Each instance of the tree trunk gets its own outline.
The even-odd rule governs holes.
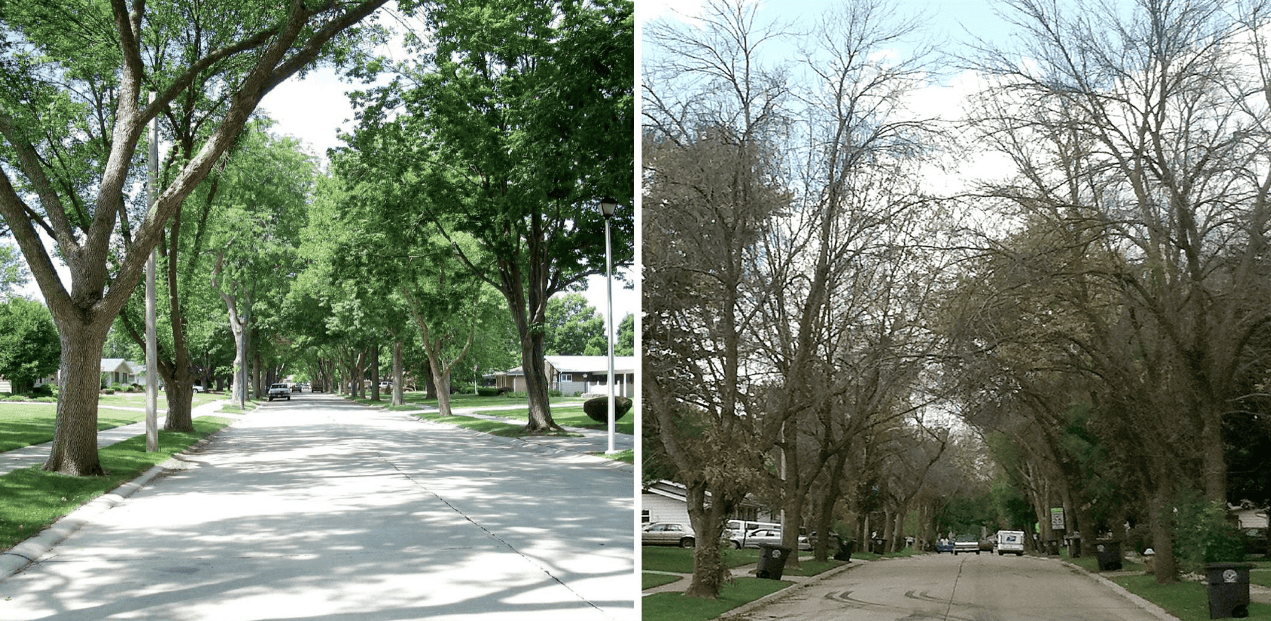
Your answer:
[[[380,390],[379,385],[380,381],[379,374],[379,345],[377,344],[370,348],[371,396],[371,401],[380,401]]]
[[[553,430],[564,431],[561,427],[554,422],[550,410],[550,401],[548,393],[548,379],[545,369],[543,337],[540,332],[522,339],[522,368],[524,369],[529,403],[529,416],[525,431],[536,432]]]
[[[61,351],[59,376],[61,383],[52,450],[49,458],[43,466],[44,470],[74,476],[94,476],[103,474],[97,451],[98,396],[100,391],[102,353],[106,336],[112,322],[99,319],[95,325],[69,325],[65,322],[58,322]]]
[[[404,405],[403,384],[403,378],[404,374],[402,354],[403,344],[400,339],[393,342],[393,372],[392,405],[398,406]]]
[[[1173,513],[1170,493],[1166,485],[1158,484],[1157,489],[1152,492],[1149,500],[1150,518],[1150,528],[1152,535],[1155,557],[1156,583],[1161,584],[1171,584],[1177,582],[1177,562],[1173,550]]]
[[[717,599],[723,584],[730,578],[730,570],[723,564],[720,546],[720,541],[727,516],[725,510],[730,503],[721,498],[713,498],[713,502],[706,503],[706,484],[701,483],[686,487],[687,508],[695,535],[694,556],[694,572],[685,596],[712,599]]]

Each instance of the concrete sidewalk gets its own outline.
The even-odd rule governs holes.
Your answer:
[[[602,458],[563,451],[545,456],[535,451],[513,450],[505,440],[448,425],[426,424],[397,412],[370,409],[328,395],[265,405],[222,432],[201,450],[179,456],[171,467],[119,505],[99,513],[27,569],[0,583],[0,619],[307,619],[338,620],[451,619],[634,620],[633,469],[609,467]]]
[[[19,469],[42,464],[47,461],[51,451],[52,441],[0,453],[0,475]],[[103,448],[145,433],[147,424],[143,421],[104,430],[98,432],[98,448]],[[223,400],[208,403],[195,407],[192,412],[193,418],[214,414],[232,419],[240,417],[241,415],[218,412],[220,408],[229,402]],[[167,410],[161,410],[157,426],[162,429],[166,416],[161,415]],[[108,408],[112,409],[132,409],[128,408]]]
[[[541,436],[516,438],[515,441],[550,451],[564,451],[588,454],[604,454],[608,447],[608,431],[567,426],[563,428],[572,433],[581,434],[582,437]],[[523,420],[499,416],[497,412],[501,410],[523,410],[527,406],[523,404],[506,406],[485,406],[477,408],[452,408],[452,414],[512,424],[524,424]],[[615,451],[634,450],[634,435],[615,432]],[[422,407],[418,410],[398,410],[406,415],[413,412],[438,413],[437,407]]]

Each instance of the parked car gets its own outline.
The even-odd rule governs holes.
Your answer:
[[[955,545],[953,541],[947,539],[941,538],[937,543],[935,547],[937,554],[944,553],[955,553]]]
[[[289,402],[291,393],[289,385],[283,383],[275,383],[270,386],[267,396],[269,402],[277,398],[286,398]]]
[[[290,392],[294,393],[298,393],[301,392],[301,388],[299,384],[294,383],[290,385]]]
[[[782,545],[782,530],[778,529],[756,529],[746,533],[742,541],[743,547],[752,548],[758,548],[761,544]],[[797,538],[799,550],[807,550],[811,549],[811,545],[807,536],[801,535]]]
[[[978,540],[972,537],[958,537],[954,543],[954,554],[956,555],[960,553],[970,553],[974,552],[977,556],[980,552],[980,544]]]
[[[644,527],[642,533],[642,545],[677,545],[684,548],[693,548],[695,541],[694,532],[690,525],[674,523],[651,523]]]
[[[195,393],[199,393],[206,392],[206,389],[200,384],[194,384],[193,386],[193,390]]]

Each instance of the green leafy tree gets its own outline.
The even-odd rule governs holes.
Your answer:
[[[635,323],[633,314],[627,314],[618,325],[618,333],[616,337],[614,352],[616,356],[635,356],[634,339]]]
[[[632,261],[634,116],[633,2],[606,0],[588,3],[552,2],[531,6],[509,0],[483,3],[442,3],[429,13],[430,45],[409,37],[408,43],[424,61],[397,64],[395,82],[359,100],[361,126],[351,142],[368,170],[399,183],[419,226],[432,226],[455,247],[468,270],[503,294],[517,328],[530,402],[528,431],[559,428],[551,418],[543,360],[548,299],[604,269],[604,220],[597,203],[605,195],[616,199],[620,207],[612,218],[616,266]],[[459,241],[472,238],[482,255],[470,256]]]
[[[6,298],[14,294],[14,289],[25,285],[29,276],[19,250],[11,246],[5,245],[0,245],[0,299]]]
[[[228,149],[263,96],[280,83],[324,56],[348,54],[359,37],[349,30],[387,1],[381,0],[341,3],[175,2],[158,6],[112,2],[11,2],[0,5],[0,213],[18,243],[57,325],[62,349],[62,387],[53,446],[44,469],[72,475],[101,475],[96,446],[99,361],[107,332],[141,278],[148,255],[159,244],[169,221]],[[139,150],[148,124],[170,107],[174,99],[206,96],[224,98],[221,110],[203,121],[209,130],[192,160],[183,163],[151,207],[137,191],[141,177]],[[50,236],[70,275],[64,282],[40,236]],[[158,93],[149,103],[142,90]],[[414,8],[409,0],[398,5],[408,11]]]
[[[0,305],[0,375],[10,380],[13,394],[25,393],[31,388],[36,380],[51,375],[58,367],[60,356],[60,347],[57,333],[48,309],[40,303],[18,297]]]
[[[608,347],[604,332],[604,318],[590,305],[582,294],[571,293],[549,299],[546,313],[544,347],[546,355],[606,355]]]

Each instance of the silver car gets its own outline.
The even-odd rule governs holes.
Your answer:
[[[747,533],[743,541],[744,547],[751,548],[757,548],[762,544],[767,544],[777,546],[782,545],[782,531],[777,529],[756,529]],[[800,535],[797,540],[798,549],[803,550],[808,550],[812,548],[808,536]]]
[[[676,523],[653,523],[643,527],[642,540],[642,545],[675,545],[685,548],[690,548],[694,547],[695,538],[693,529],[689,525]]]

